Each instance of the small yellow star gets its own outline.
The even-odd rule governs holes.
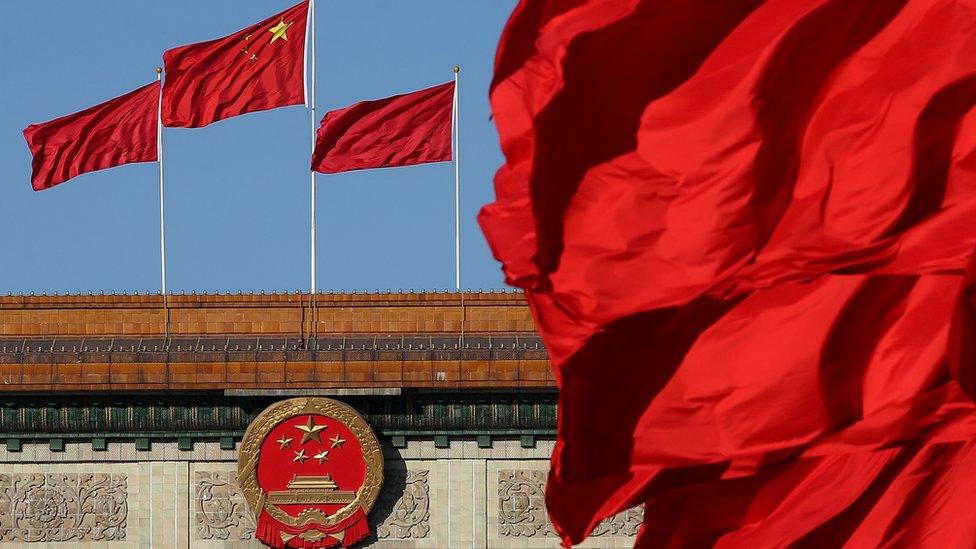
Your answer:
[[[278,444],[279,442],[280,448],[278,448],[282,450],[288,447],[290,443],[293,439],[291,438],[287,438],[284,436],[276,441]]]
[[[344,442],[346,442],[345,440],[341,438],[341,436],[337,434],[336,436],[331,438],[330,440],[332,443],[331,447],[334,448],[341,447]]]
[[[287,29],[293,24],[291,23],[286,23],[282,20],[278,24],[270,29],[269,30],[273,35],[271,42],[272,43],[279,38],[281,38],[286,41],[288,40],[286,33]]]
[[[311,415],[309,415],[306,424],[298,424],[294,426],[299,430],[303,432],[300,444],[304,444],[308,441],[313,439],[317,442],[321,444],[320,436],[320,432],[326,428],[326,425],[316,425]]]
[[[295,456],[292,461],[296,461],[302,464],[303,464],[305,460],[309,459],[309,457],[305,454],[304,449],[302,449],[298,452],[296,452]]]
[[[250,60],[253,61],[255,61],[257,58],[256,54],[251,54]]]
[[[319,464],[323,464],[325,462],[329,461],[328,456],[329,451],[328,450],[324,450],[319,453],[313,456],[312,455],[313,459],[317,459],[319,460]]]

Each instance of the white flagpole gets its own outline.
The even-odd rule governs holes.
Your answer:
[[[164,180],[163,153],[162,121],[161,117],[162,99],[162,85],[160,85],[160,92],[157,116],[157,158],[159,178],[159,185],[160,231],[161,280],[161,291],[163,299],[165,314],[165,323],[166,337],[169,338],[169,315],[167,299],[165,245]],[[156,67],[156,72],[157,82],[161,82],[162,67]]]
[[[311,74],[310,87],[308,91],[309,100],[311,137],[310,150],[314,153],[317,120],[315,112],[316,98],[316,80],[315,41],[315,17],[314,0],[310,0],[309,4],[308,17],[309,22],[308,27],[309,44],[311,64],[310,69]],[[311,204],[310,219],[310,243],[311,251],[310,288],[313,299],[317,290],[316,279],[316,180],[315,170],[310,170],[310,200]]]
[[[455,174],[455,276],[456,290],[461,291],[460,264],[460,234],[459,211],[460,177],[459,127],[459,78],[460,66],[453,67],[455,85],[453,103],[453,136],[454,140],[453,147],[452,156],[454,160]]]

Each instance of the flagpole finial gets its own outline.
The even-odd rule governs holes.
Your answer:
[[[453,68],[453,72],[456,74],[460,72],[460,67],[456,65]]]
[[[156,74],[160,74],[163,72],[163,68],[158,66],[155,68]]]

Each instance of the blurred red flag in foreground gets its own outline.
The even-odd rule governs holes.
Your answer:
[[[82,111],[43,123],[29,125],[23,132],[32,155],[32,186],[35,191],[47,189],[81,174],[131,163],[157,161],[157,140],[159,93],[159,82],[154,82],[133,91]]]
[[[455,84],[451,82],[425,89],[382,99],[362,102],[326,113],[317,132],[316,142],[312,157],[312,170],[323,173],[334,173],[362,169],[403,166],[452,160],[452,111],[454,100]]]
[[[603,518],[644,502],[646,519],[637,546],[900,546],[971,547],[976,545],[976,411],[973,401],[976,330],[967,269],[976,240],[976,0],[551,0],[521,1],[505,29],[497,56],[491,103],[506,160],[495,179],[497,201],[485,207],[479,221],[510,283],[524,287],[561,385],[558,436],[547,492],[549,515],[565,543],[579,542]]]

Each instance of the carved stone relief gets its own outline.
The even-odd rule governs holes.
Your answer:
[[[230,471],[197,471],[195,477],[195,499],[196,503],[195,518],[199,539],[234,540],[249,540],[254,538],[256,526],[253,516],[246,503],[235,478],[235,473]]]
[[[546,472],[539,470],[511,470],[499,470],[498,477],[499,519],[499,535],[510,537],[525,537],[555,535],[545,511],[544,494],[544,487],[546,480]]]
[[[498,471],[499,535],[505,537],[556,536],[555,532],[546,514],[544,493],[547,473],[541,470],[502,469]],[[601,522],[591,534],[592,537],[607,536],[636,536],[643,519],[643,508],[635,508],[620,513]]]
[[[393,471],[387,470],[385,482],[371,517],[384,517],[380,523],[374,526],[377,539],[417,539],[427,537],[429,533],[430,503],[428,478],[429,470],[407,471]]]
[[[69,474],[47,473],[43,474],[0,474],[0,541],[39,542],[125,540],[127,511],[127,475],[105,473]]]
[[[607,535],[612,536],[625,536],[632,537],[636,536],[644,518],[644,510],[642,506],[624,511],[602,521],[597,526],[589,536],[596,537]]]

